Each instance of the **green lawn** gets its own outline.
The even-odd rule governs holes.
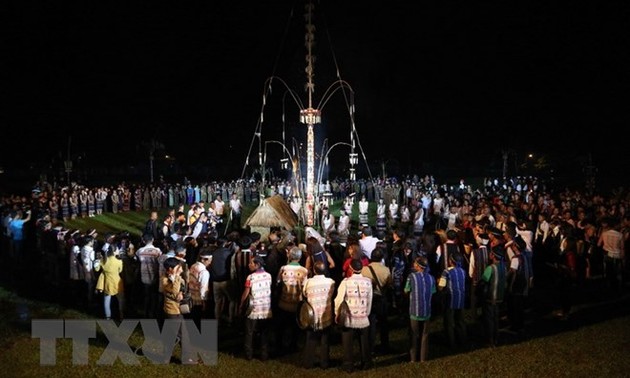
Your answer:
[[[626,316],[540,338],[492,349],[482,348],[459,354],[450,354],[439,341],[440,323],[437,319],[431,322],[429,361],[421,364],[408,363],[404,354],[407,343],[407,335],[403,328],[396,329],[392,334],[392,346],[397,349],[398,353],[376,358],[374,370],[355,372],[355,376],[433,376],[437,377],[456,376],[479,377],[485,376],[534,377],[596,377],[601,376],[616,377],[627,376],[630,362],[627,356],[630,337],[630,317]],[[242,341],[236,330],[219,330],[219,357],[217,366],[187,366],[174,363],[167,365],[154,365],[140,356],[141,366],[126,366],[118,361],[112,366],[104,366],[95,364],[108,342],[102,335],[90,342],[89,365],[72,366],[72,342],[68,340],[57,340],[57,364],[53,366],[39,366],[39,340],[30,338],[30,319],[50,318],[55,319],[86,319],[86,314],[49,303],[30,301],[16,296],[4,290],[0,290],[0,365],[2,369],[0,376],[13,377],[114,377],[211,376],[224,377],[281,376],[285,377],[302,376],[333,377],[344,375],[337,367],[342,357],[342,349],[338,343],[331,348],[332,367],[326,370],[319,369],[307,370],[300,367],[301,355],[297,353],[264,362],[256,360],[248,362],[239,354],[234,355],[231,351],[240,348]],[[142,343],[142,337],[138,331],[129,340],[130,345],[137,346]],[[18,313],[27,309],[30,313],[27,318],[19,318]]]
[[[121,231],[127,231],[132,235],[139,238],[150,215],[150,211],[128,211],[130,212],[108,213],[104,213],[91,218],[79,218],[66,222],[65,226],[71,229],[75,228],[84,231],[91,229],[96,229],[101,239],[107,233],[117,233]],[[243,207],[242,222],[243,226],[248,218],[255,209],[257,205],[251,204]],[[376,203],[371,203],[369,209],[369,218],[370,224],[375,224],[376,208]],[[342,203],[341,201],[337,201],[331,206],[331,210],[337,219]],[[358,223],[358,205],[355,204],[351,218],[353,226]],[[159,212],[159,220],[168,213],[168,209],[161,209]]]

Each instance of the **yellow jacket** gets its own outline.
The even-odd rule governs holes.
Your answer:
[[[164,301],[164,307],[163,307],[165,314],[172,315],[176,315],[180,314],[179,305],[179,301],[177,300],[177,296],[182,288],[182,285],[184,285],[184,280],[180,275],[176,275],[174,281],[171,281],[167,275],[161,276],[161,285],[163,289]]]
[[[98,278],[96,289],[102,291],[107,295],[117,295],[118,293],[123,291],[123,282],[120,275],[122,271],[123,265],[122,260],[112,255],[111,257],[107,258],[105,262],[101,264],[99,269],[101,273]]]

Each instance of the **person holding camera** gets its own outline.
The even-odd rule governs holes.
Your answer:
[[[164,301],[163,309],[166,320],[179,320],[180,324],[177,336],[180,343],[188,339],[188,335],[186,331],[186,326],[184,322],[184,317],[180,310],[180,302],[184,299],[185,283],[183,276],[182,278],[183,266],[181,260],[176,257],[169,257],[163,262],[164,274],[160,279]],[[194,364],[198,362],[190,359],[183,362],[187,364]]]

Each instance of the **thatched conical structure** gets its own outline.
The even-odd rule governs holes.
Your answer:
[[[257,228],[262,228],[281,227],[289,231],[298,225],[298,219],[296,215],[285,200],[280,195],[276,195],[262,200],[260,204],[252,213],[245,223],[246,226],[250,226],[252,229]]]

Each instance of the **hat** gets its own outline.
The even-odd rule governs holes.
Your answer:
[[[212,258],[212,256],[213,256],[211,251],[207,249],[203,250],[202,250],[199,255],[202,258]]]
[[[242,249],[249,249],[253,241],[249,236],[245,235],[246,236],[243,236],[237,241],[237,245]]]
[[[92,229],[88,230],[87,235],[89,236],[94,237],[98,234],[97,233],[96,229]]]
[[[488,227],[487,230],[489,234],[493,234],[496,237],[502,237],[504,232],[500,229],[496,227]]]

